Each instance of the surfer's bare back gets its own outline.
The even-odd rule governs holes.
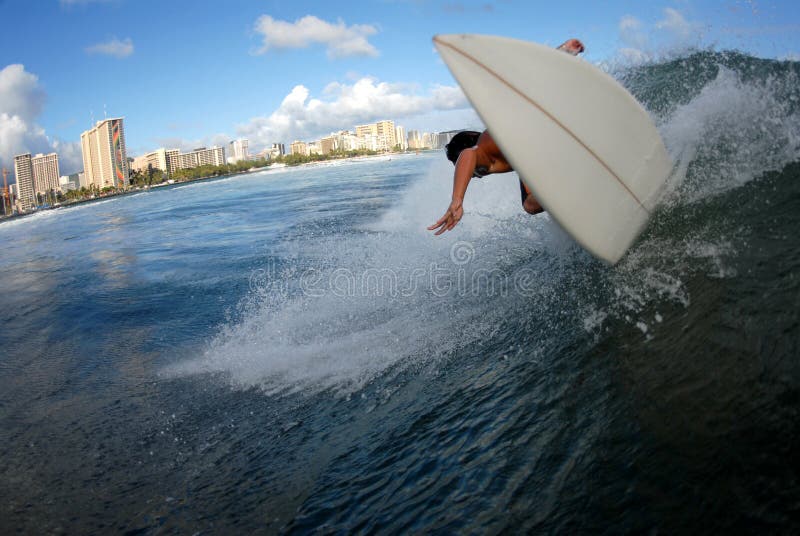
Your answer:
[[[454,228],[463,216],[463,199],[470,181],[474,176],[479,178],[494,173],[502,173],[514,171],[487,130],[482,133],[474,131],[464,131],[455,135],[446,148],[446,156],[455,166],[453,181],[453,190],[451,202],[443,216],[435,223],[427,228],[439,235]],[[531,214],[537,214],[544,210],[521,180],[520,183],[522,205],[525,211]],[[576,56],[584,51],[584,45],[577,39],[569,39],[557,48]]]

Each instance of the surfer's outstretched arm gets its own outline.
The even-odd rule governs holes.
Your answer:
[[[435,235],[439,235],[454,228],[463,216],[463,200],[469,183],[472,177],[476,164],[477,159],[475,147],[462,150],[456,163],[453,182],[453,191],[450,205],[442,217],[435,223],[427,228],[430,230],[436,230]]]
[[[462,131],[455,135],[446,146],[446,154],[448,159],[456,165],[453,181],[453,193],[451,202],[443,216],[427,229],[435,232],[436,236],[454,228],[463,216],[463,199],[470,180],[473,176],[483,177],[489,174],[513,171],[512,167],[487,130],[482,133],[475,131]],[[545,210],[521,181],[522,204],[525,211],[531,214],[537,214]],[[557,49],[576,56],[584,51],[584,46],[579,39],[568,39]]]

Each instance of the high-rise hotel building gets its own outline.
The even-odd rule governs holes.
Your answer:
[[[30,153],[14,156],[14,164],[16,183],[17,211],[29,211],[35,204],[35,194],[32,158]]]
[[[60,174],[58,157],[56,153],[45,154],[38,154],[31,159],[34,181],[35,193],[46,193],[55,190],[60,190]]]
[[[395,126],[395,139],[396,143],[399,147],[400,150],[404,151],[408,149],[408,144],[406,136],[404,126]]]
[[[292,155],[303,155],[308,156],[309,152],[308,145],[304,142],[297,140],[292,142],[290,146],[290,150]]]
[[[159,149],[138,157],[136,157],[130,167],[143,173],[148,171],[148,167],[167,172],[173,171],[169,167],[169,160],[172,155],[177,155],[179,150],[175,149],[171,150],[160,148]]]
[[[229,145],[229,154],[228,159],[230,163],[235,163],[241,161],[250,159],[249,150],[249,140],[244,138],[232,140]]]
[[[215,146],[210,148],[199,148],[187,153],[181,153],[178,149],[166,150],[166,158],[168,171],[171,173],[178,170],[186,169],[190,169],[202,166],[222,166],[226,164],[225,152],[224,148]]]
[[[36,193],[47,193],[53,190],[60,190],[58,157],[56,153],[51,153],[46,155],[38,154],[32,157],[30,153],[14,156],[14,164],[17,189],[18,211],[29,211],[36,203]]]
[[[85,174],[88,182],[100,189],[108,187],[121,188],[127,188],[129,184],[129,173],[124,132],[123,118],[114,118],[100,121],[91,129],[81,134],[81,142]]]
[[[376,142],[371,145],[376,145],[376,148],[370,147],[366,147],[375,150],[384,151],[393,150],[398,144],[394,122],[390,120],[385,120],[375,123],[355,126],[356,136],[360,138],[375,138]]]
[[[396,137],[395,123],[391,119],[377,122],[377,135],[385,137],[388,150],[393,150],[398,143]]]

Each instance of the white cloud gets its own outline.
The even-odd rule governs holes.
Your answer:
[[[643,51],[635,48],[623,47],[618,50],[618,53],[627,63],[635,65],[644,63],[652,59],[650,55]]]
[[[638,19],[629,15],[622,17],[618,25],[620,40],[623,46],[618,51],[620,57],[629,62],[638,63],[652,59],[660,53],[680,50],[699,45],[702,38],[704,26],[699,23],[689,21],[677,10],[673,8],[664,8],[663,13],[663,18],[652,25],[648,26]]]
[[[11,115],[4,112],[0,114],[0,165],[9,169],[13,170],[13,156],[27,152],[35,153],[48,151],[50,145],[43,129],[34,124],[30,124],[17,115]]]
[[[35,153],[56,151],[63,154],[59,154],[61,171],[67,173],[82,169],[79,144],[66,144],[57,140],[51,141],[42,127],[35,123],[43,108],[46,95],[39,85],[37,76],[26,71],[23,65],[13,64],[0,70],[0,165],[13,170],[13,156],[27,152]],[[78,145],[76,158],[75,145]]]
[[[620,20],[619,27],[619,31],[622,42],[632,48],[641,49],[647,45],[647,36],[643,29],[643,23],[631,15],[626,15]]]
[[[379,56],[378,50],[368,41],[368,37],[377,33],[377,29],[371,25],[355,25],[347,26],[341,19],[334,23],[330,23],[312,15],[308,15],[293,22],[276,20],[267,15],[262,15],[255,23],[255,31],[262,36],[263,45],[256,53],[263,54],[272,49],[306,48],[313,44],[321,44],[326,45],[328,58],[340,58],[350,56]]]
[[[79,141],[69,142],[65,142],[54,138],[52,145],[52,150],[58,154],[60,171],[62,175],[74,173],[83,170],[82,148]]]
[[[310,139],[343,129],[351,129],[356,125],[388,118],[398,120],[444,111],[461,110],[470,108],[468,101],[458,87],[436,85],[425,95],[418,94],[415,86],[407,84],[396,84],[381,82],[369,77],[364,77],[350,85],[336,82],[330,84],[323,90],[323,98],[313,98],[307,88],[301,85],[295,86],[276,110],[268,116],[256,117],[237,127],[237,134],[251,138],[251,143],[265,145],[276,142],[288,143],[296,139]]]
[[[124,58],[133,54],[134,50],[134,46],[132,40],[128,38],[121,40],[115,37],[106,42],[96,44],[86,47],[85,51],[89,54],[94,54],[105,55],[120,58]]]
[[[698,42],[702,35],[702,27],[699,23],[695,23],[687,21],[680,12],[672,8],[664,8],[664,14],[665,18],[656,24],[656,28],[667,31],[676,42],[680,45],[689,45]]]
[[[219,133],[201,139],[189,140],[178,137],[173,137],[159,138],[155,140],[158,146],[170,149],[178,149],[182,152],[188,152],[201,147],[209,148],[214,146],[227,148],[228,144],[232,138],[228,135],[223,133]]]
[[[25,121],[30,121],[41,113],[45,98],[45,93],[39,86],[37,76],[24,70],[24,66],[20,64],[11,64],[0,70],[0,112],[12,116],[18,116]]]

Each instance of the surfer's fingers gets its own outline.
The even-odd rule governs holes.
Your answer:
[[[432,225],[427,228],[429,230],[433,230],[444,225],[445,225],[444,218],[442,218]]]
[[[439,232],[435,233],[437,235],[441,233],[443,229],[446,225],[446,223],[441,223],[437,222],[437,223],[428,227],[428,230],[436,230]]]
[[[440,219],[427,229],[432,230],[446,222],[450,217],[450,211],[448,210]]]

